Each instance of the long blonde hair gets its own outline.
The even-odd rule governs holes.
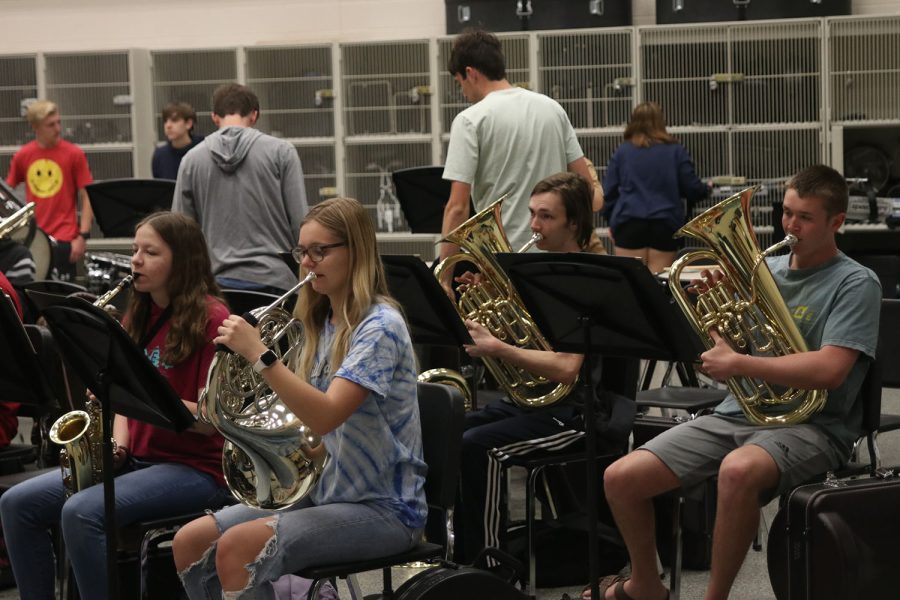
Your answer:
[[[333,198],[316,205],[308,212],[301,225],[314,221],[326,228],[347,245],[349,256],[347,297],[342,304],[341,313],[334,315],[336,324],[335,337],[329,360],[333,372],[338,368],[349,350],[350,340],[354,330],[375,303],[384,302],[398,308],[396,301],[389,294],[382,264],[377,251],[374,225],[365,208],[354,199],[346,198]],[[311,285],[305,285],[301,289],[293,316],[303,323],[305,341],[300,355],[298,375],[307,380],[312,371],[317,347],[325,323],[331,311],[331,305],[328,297],[313,290]]]

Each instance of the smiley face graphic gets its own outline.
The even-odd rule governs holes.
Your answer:
[[[34,196],[41,199],[51,197],[58,193],[62,186],[62,173],[61,169],[57,163],[50,159],[38,159],[31,164],[27,171],[27,181],[29,189]]]

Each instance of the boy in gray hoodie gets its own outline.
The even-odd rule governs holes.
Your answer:
[[[278,255],[289,250],[297,244],[300,224],[308,209],[301,164],[296,151],[291,144],[253,129],[259,115],[259,101],[254,92],[245,86],[233,83],[220,86],[213,94],[213,120],[219,129],[187,153],[179,168],[172,210],[190,215],[200,224],[210,250],[214,275],[222,287],[279,293],[294,286],[298,278]]]

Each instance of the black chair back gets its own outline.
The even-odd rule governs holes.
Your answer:
[[[278,299],[278,296],[268,293],[258,291],[231,289],[222,290],[232,314],[242,315],[256,308],[264,307],[268,306]]]
[[[900,389],[900,299],[882,299],[878,344],[876,354],[883,368],[882,377],[882,386]]]
[[[883,298],[897,298],[898,290],[898,285],[900,285],[900,255],[894,254],[887,255],[873,254],[852,255],[853,259],[875,272],[879,279],[882,285],[882,294]]]
[[[56,401],[57,405],[42,407],[33,407],[26,405],[20,406],[20,415],[37,417],[48,412],[54,412],[74,410],[82,410],[84,406],[85,386],[74,374],[67,369],[65,364],[49,329],[42,326],[28,324],[23,327],[33,347],[39,364]]]
[[[871,363],[859,393],[863,403],[862,434],[866,439],[870,461],[869,466],[873,471],[879,467],[879,457],[875,440],[881,424],[882,388],[882,362],[879,357]]]
[[[429,467],[425,482],[425,493],[429,507],[445,511],[450,510],[454,505],[459,474],[462,438],[464,427],[464,401],[459,391],[449,386],[427,383],[418,383],[418,397],[422,435],[424,460]]]

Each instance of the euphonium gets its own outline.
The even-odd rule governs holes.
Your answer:
[[[0,239],[6,239],[11,237],[13,233],[24,227],[28,226],[34,216],[34,203],[28,203],[0,222]]]
[[[60,466],[63,476],[63,482],[67,497],[102,481],[103,448],[102,425],[102,410],[98,401],[92,398],[86,401],[85,410],[76,410],[65,413],[55,421],[49,432],[49,437],[52,442],[61,446],[60,455]],[[116,295],[132,284],[133,278],[130,274],[121,281],[111,290],[96,300],[93,305],[103,309]]]
[[[214,426],[225,439],[222,461],[225,479],[233,495],[248,506],[277,510],[287,508],[300,501],[314,486],[325,466],[327,455],[319,437],[303,424],[266,384],[262,376],[254,371],[251,364],[238,354],[219,350],[213,359],[208,374],[207,385],[198,402],[198,418]],[[316,276],[311,272],[291,290],[267,307],[251,311],[264,344],[273,350],[291,371],[296,370],[303,341],[301,324],[282,308],[282,304]]]
[[[540,350],[552,351],[551,347],[535,324],[516,291],[493,255],[502,252],[512,252],[500,220],[501,204],[506,197],[502,197],[446,235],[442,241],[457,244],[463,251],[449,257],[440,263],[435,271],[435,276],[440,280],[447,269],[451,274],[456,262],[467,261],[474,263],[481,272],[480,280],[462,290],[456,308],[463,320],[470,319],[481,324],[500,340],[519,347]],[[481,359],[513,402],[527,408],[549,405],[567,396],[573,385],[556,384],[496,358],[486,356]],[[540,238],[533,238],[520,251],[529,249]]]
[[[713,327],[736,351],[752,351],[758,355],[778,356],[807,351],[807,347],[779,291],[765,259],[769,255],[797,241],[792,235],[761,252],[752,228],[749,209],[750,198],[758,188],[748,188],[726,199],[694,219],[679,230],[675,236],[689,236],[709,244],[709,248],[687,253],[673,263],[669,276],[669,286],[677,303],[708,348],[715,344],[708,332]],[[726,382],[750,422],[761,425],[779,425],[801,423],[823,408],[827,397],[827,390],[784,389],[753,378],[736,376]],[[688,264],[698,260],[711,260],[710,269],[720,269],[725,277],[692,301],[679,284],[681,272]]]

